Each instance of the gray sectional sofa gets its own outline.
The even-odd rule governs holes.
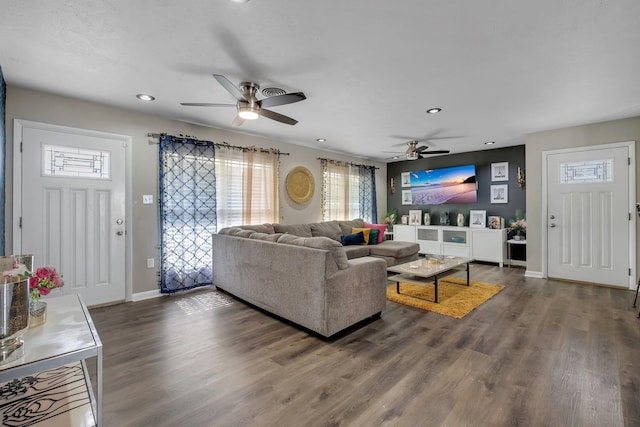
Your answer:
[[[359,219],[350,221],[334,221],[310,224],[265,224],[225,228],[213,235],[213,285],[247,302],[326,337],[331,336],[367,318],[378,315],[386,306],[386,267],[418,258],[418,244],[405,242],[384,241],[376,245],[343,246],[340,242],[342,235],[351,234],[352,228],[364,228],[364,222]]]

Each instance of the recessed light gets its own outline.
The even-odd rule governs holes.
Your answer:
[[[489,141],[484,143],[486,145],[491,145],[495,144],[495,141]]]
[[[145,94],[137,94],[136,97],[141,100],[144,101],[154,101],[155,99],[155,97],[151,95]]]
[[[232,2],[237,3],[246,3],[250,0],[231,0]]]
[[[319,142],[326,142],[326,139],[324,138],[317,138],[316,141]]]
[[[430,114],[434,114],[439,112],[443,109],[435,107],[437,108],[431,108],[426,111],[426,112]]]

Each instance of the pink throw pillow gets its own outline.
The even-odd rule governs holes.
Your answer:
[[[381,243],[384,239],[384,233],[388,227],[384,224],[372,224],[365,222],[364,225],[365,228],[370,228],[374,229],[374,228],[379,230],[378,239],[377,238],[377,243]]]

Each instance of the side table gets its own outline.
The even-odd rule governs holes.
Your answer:
[[[512,260],[511,257],[511,245],[526,245],[528,241],[524,240],[520,240],[510,239],[508,240],[507,241],[507,252],[508,252],[507,256],[509,263],[509,267],[511,267]]]
[[[24,342],[24,355],[20,358],[0,365],[0,383],[4,383],[9,381],[36,374],[76,362],[81,362],[85,382],[91,405],[92,414],[96,426],[102,426],[102,344],[86,306],[79,295],[71,294],[58,297],[45,299],[47,306],[47,320],[45,324],[26,331],[22,338]],[[96,374],[95,395],[90,379],[85,360],[92,357],[96,357]]]

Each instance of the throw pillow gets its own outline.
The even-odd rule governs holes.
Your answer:
[[[354,233],[363,232],[365,241],[364,242],[364,243],[366,246],[369,242],[369,234],[371,229],[367,228],[352,228],[352,234]]]
[[[381,243],[384,239],[384,234],[387,228],[388,227],[384,224],[372,224],[364,222],[364,227],[372,229],[377,229],[379,230],[378,237],[378,241],[376,242]]]
[[[343,246],[354,245],[363,245],[365,242],[364,233],[362,232],[358,232],[356,233],[342,236],[342,244]]]
[[[377,229],[371,229],[369,235],[369,245],[374,245],[378,244],[378,240],[379,230]]]

